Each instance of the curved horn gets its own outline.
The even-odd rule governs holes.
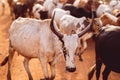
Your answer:
[[[78,34],[78,37],[80,37],[84,35],[93,25],[94,17],[94,11],[92,11],[92,22],[83,30]]]
[[[54,26],[54,22],[55,12],[54,13],[50,23],[50,27],[54,34],[56,34],[60,40],[63,38],[63,34],[61,33],[59,32],[61,31],[57,31]]]

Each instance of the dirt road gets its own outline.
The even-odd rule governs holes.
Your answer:
[[[83,55],[83,57],[84,61],[82,62],[81,63],[78,59],[78,57],[76,57],[76,61],[77,69],[74,73],[70,73],[66,71],[65,70],[65,64],[64,59],[62,59],[57,63],[56,68],[56,75],[55,80],[87,80],[87,74],[89,70],[89,69],[95,62],[94,44],[94,41],[91,39],[89,40],[88,41],[88,46],[89,46]],[[5,10],[5,14],[3,15],[1,15],[2,12],[1,5],[0,3],[0,64],[1,62],[5,57],[6,56],[8,55],[8,38],[9,34],[8,33],[9,27],[12,21],[10,16],[9,9],[8,5],[6,3]],[[14,56],[11,70],[12,72],[12,80],[28,80],[28,77],[25,71],[23,64],[23,59],[25,59],[21,56],[17,54],[14,55],[16,56]],[[30,62],[30,69],[34,80],[39,80],[43,78],[43,73],[41,67],[41,65],[38,59],[32,59]],[[1,67],[0,68],[0,80],[7,80],[7,76],[6,78],[7,73],[7,69],[8,65],[6,64],[5,66]],[[119,74],[112,72],[111,73],[109,77],[109,80],[120,80],[120,74]],[[93,78],[92,80],[95,80],[95,74]],[[99,79],[101,80],[101,78]]]

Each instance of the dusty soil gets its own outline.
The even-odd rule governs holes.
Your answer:
[[[56,68],[56,75],[55,80],[87,80],[87,74],[90,68],[95,62],[95,57],[94,46],[94,42],[91,38],[89,41],[88,39],[88,47],[84,54],[83,53],[83,57],[84,61],[82,62],[81,63],[78,59],[78,57],[76,57],[76,64],[77,70],[75,72],[71,73],[67,72],[65,69],[65,63],[63,58],[61,58],[61,60],[57,63]],[[8,36],[9,36],[8,32],[10,25],[12,21],[12,18],[11,20],[8,4],[5,5],[5,13],[6,14],[2,15],[2,11],[1,4],[0,5],[0,64],[1,62],[5,57],[6,56],[8,55]],[[20,55],[16,54],[15,55],[13,59],[11,71],[12,73],[12,80],[28,80],[28,77],[26,73],[23,65],[23,59],[25,58]],[[38,59],[32,59],[30,62],[30,69],[34,80],[39,80],[43,78],[44,78],[43,73],[41,67],[41,65]],[[6,64],[5,66],[1,67],[0,68],[0,80],[7,80],[7,76],[6,78],[7,73],[7,69],[8,65]],[[111,71],[109,78],[109,80],[120,80],[120,74],[112,72]],[[94,76],[92,80],[96,80],[95,75]],[[104,67],[105,66],[102,66],[102,71]],[[102,80],[101,77],[102,77],[101,75],[100,80]]]

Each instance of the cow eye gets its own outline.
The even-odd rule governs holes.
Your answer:
[[[63,52],[66,54],[67,54],[67,50],[64,46],[63,48]]]
[[[66,60],[67,51],[65,47],[63,47],[63,52],[65,60]]]

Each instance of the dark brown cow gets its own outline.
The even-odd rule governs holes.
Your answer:
[[[25,3],[17,2],[19,3],[15,3],[13,10],[13,12],[15,15],[15,19],[17,19],[19,17],[25,17],[26,15],[27,9],[27,5],[23,4]]]
[[[73,4],[75,0],[67,0],[66,3],[68,3]]]
[[[13,12],[15,10],[13,10],[17,2],[18,2],[22,3],[28,7],[26,8],[30,11],[28,11],[30,16],[32,16],[32,8],[34,4],[37,0],[19,0],[15,2],[14,0],[7,0],[8,3],[10,8],[11,15],[14,19]]]
[[[71,15],[75,17],[78,17],[79,18],[84,16],[88,18],[92,18],[91,14],[92,16],[92,11],[88,11],[84,8],[80,7],[82,8],[78,8],[70,4],[65,4],[63,7],[64,10],[69,10]],[[94,15],[96,18],[96,13],[94,11]]]
[[[37,0],[24,0],[24,2],[27,6],[27,7],[29,10],[29,15],[32,16],[32,8],[34,4]]]
[[[113,71],[119,73],[120,73],[120,46],[119,48],[120,42],[120,27],[118,26],[108,25],[106,26],[101,29],[100,28],[100,32],[99,34],[95,39],[95,45],[96,59],[96,63],[91,69],[88,75],[88,80],[92,80],[91,79],[93,75],[95,70],[96,70],[96,80],[99,80],[101,67],[103,62],[105,66],[105,68],[102,74],[103,76],[103,80],[108,80],[108,77],[111,71]]]

